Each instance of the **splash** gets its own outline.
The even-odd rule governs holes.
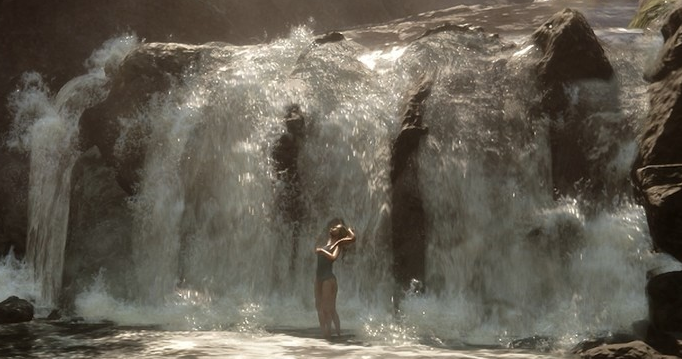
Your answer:
[[[91,67],[89,73],[70,81],[53,97],[38,73],[27,73],[23,76],[21,89],[10,97],[10,110],[15,115],[8,145],[18,150],[30,152],[31,166],[29,180],[27,260],[33,267],[34,275],[41,288],[41,294],[38,299],[40,305],[51,306],[59,296],[68,223],[71,169],[79,154],[76,148],[79,114],[86,108],[102,100],[106,93],[103,67],[119,61],[138,42],[133,36],[110,40],[87,61]]]

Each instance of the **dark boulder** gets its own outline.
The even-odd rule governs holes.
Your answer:
[[[646,70],[644,74],[644,79],[649,82],[654,82],[661,81],[674,71],[680,68],[682,64],[682,32],[679,31],[680,23],[682,16],[682,8],[675,10],[668,18],[667,21],[661,31],[665,40],[663,47],[659,51],[658,57]]]
[[[650,29],[660,27],[666,16],[668,14],[672,11],[676,3],[675,1],[663,0],[639,0],[639,7],[636,13],[633,17],[628,26],[633,28]]]
[[[677,357],[662,354],[647,344],[641,341],[634,341],[627,343],[602,345],[579,353],[580,358],[587,359],[672,359]]]
[[[636,190],[645,211],[651,237],[656,250],[668,253],[682,261],[682,164],[674,165],[651,165],[638,169],[636,173]]]
[[[146,153],[147,139],[151,132],[151,124],[139,115],[149,103],[153,96],[167,91],[173,83],[180,82],[185,71],[198,60],[202,52],[215,47],[210,45],[198,46],[164,43],[143,44],[128,55],[116,69],[109,69],[111,80],[111,89],[106,99],[97,105],[84,111],[79,122],[82,149],[87,149],[93,146],[97,146],[106,163],[116,170],[116,180],[128,194],[133,194],[139,179],[138,171],[142,165]],[[118,142],[125,131],[125,143]]]
[[[331,32],[316,38],[314,41],[315,44],[320,45],[328,43],[338,42],[346,40],[344,35],[342,33],[338,32]]]
[[[682,8],[679,7],[671,11],[665,19],[665,23],[662,26],[660,31],[663,37],[664,41],[667,41],[675,34],[682,23]],[[673,6],[672,4],[668,3],[668,6]]]
[[[17,257],[23,257],[25,250],[25,242],[27,234],[28,192],[28,177],[30,168],[28,159],[26,155],[13,152],[0,152],[0,257],[8,254],[11,248]]]
[[[131,242],[133,222],[132,214],[127,203],[128,196],[116,182],[113,170],[105,164],[97,148],[93,147],[78,158],[72,169],[68,231],[65,248],[62,287],[59,306],[68,312],[73,309],[75,295],[89,288],[98,275],[106,282],[108,293],[117,298],[126,299],[133,287],[129,284],[134,282]]]
[[[650,231],[654,245],[657,249],[669,253],[678,259],[682,259],[682,237],[678,234],[682,232],[682,198],[679,194],[679,189],[682,184],[682,140],[682,101],[682,71],[675,71],[649,87],[650,104],[649,111],[638,138],[638,152],[632,167],[632,180],[636,197],[646,210]]]
[[[15,296],[11,296],[0,303],[0,324],[17,323],[31,321],[34,315],[34,308],[31,303],[23,299],[21,299]]]
[[[413,91],[402,118],[402,129],[393,143],[390,164],[390,175],[392,186],[392,209],[391,214],[394,273],[397,283],[402,291],[407,290],[412,280],[416,280],[423,284],[425,275],[425,262],[426,244],[424,207],[418,180],[418,165],[416,154],[421,138],[427,134],[427,128],[423,123],[423,117],[425,109],[425,102],[431,92],[432,82],[424,79]]]
[[[595,142],[600,127],[605,126],[604,120],[592,115],[607,110],[617,111],[618,105],[617,87],[610,84],[614,71],[597,37],[584,16],[578,12],[568,8],[554,15],[533,33],[532,40],[542,53],[535,67],[542,97],[539,105],[538,112],[547,114],[550,119],[549,135],[552,160],[551,170],[555,197],[566,195],[574,197],[584,193],[590,198],[596,198],[604,192],[603,165],[608,159],[591,159],[588,145]],[[571,99],[566,92],[566,86],[576,86],[581,97]]]
[[[682,308],[682,271],[670,272],[657,275],[649,279],[646,287],[646,291],[649,308],[649,319],[652,327],[656,330],[662,332],[682,332],[682,311],[679,310]]]
[[[298,162],[299,152],[305,138],[305,118],[298,104],[288,106],[284,121],[287,130],[278,138],[273,147],[272,156],[276,175],[281,184],[278,188],[275,199],[279,215],[287,225],[291,226],[292,240],[292,245],[291,267],[295,265],[296,254],[298,250],[298,245],[300,226],[305,215],[304,210],[305,206],[301,196],[301,185],[298,170]]]
[[[597,37],[584,16],[580,12],[569,9],[565,9],[554,15],[534,32],[532,36],[534,42],[541,50],[543,55],[537,66],[538,75],[541,81],[548,83],[559,83],[584,79],[595,79],[610,80],[615,73]]]

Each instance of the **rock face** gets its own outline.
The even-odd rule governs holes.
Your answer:
[[[83,112],[80,123],[81,148],[86,149],[96,145],[107,164],[116,170],[116,178],[121,187],[129,194],[133,194],[139,178],[138,170],[141,166],[145,156],[147,143],[146,139],[150,132],[150,123],[144,119],[136,117],[136,112],[148,103],[154,95],[167,90],[173,82],[180,81],[184,71],[197,60],[202,52],[211,50],[212,46],[191,46],[193,45],[151,43],[143,45],[128,55],[117,69],[111,69],[112,84],[108,97],[101,103]],[[124,131],[126,140],[123,144],[118,141]]]
[[[682,143],[682,99],[680,95],[682,91],[682,59],[680,43],[682,36],[680,28],[680,8],[672,13],[662,31],[666,41],[659,54],[658,60],[644,78],[655,83],[649,86],[650,105],[649,111],[638,138],[638,152],[632,167],[631,175],[636,199],[644,206],[654,249],[668,253],[678,260],[682,260]],[[679,307],[682,303],[682,276],[679,271],[657,275],[650,279],[647,285],[650,327],[647,342],[655,343],[656,348],[661,347],[666,354],[680,355],[679,344],[669,333],[682,331],[682,317],[679,312]]]
[[[129,291],[133,290],[134,274],[129,271],[134,267],[130,264],[131,252],[131,231],[133,219],[126,203],[128,195],[117,185],[113,170],[106,165],[97,148],[93,147],[80,156],[72,170],[72,178],[68,228],[63,273],[62,294],[60,298],[60,308],[68,310],[72,309],[75,295],[88,288],[99,274],[103,276],[110,294],[117,298],[127,298]]]
[[[532,35],[534,43],[542,49],[543,56],[538,65],[538,75],[540,80],[549,84],[595,78],[609,80],[613,75],[613,69],[586,18],[579,12],[570,9],[566,9],[553,16],[537,29]]]
[[[660,24],[666,16],[672,9],[675,5],[675,1],[659,0],[639,0],[639,9],[629,24],[629,27],[636,28],[642,28],[642,29],[660,26]]]
[[[660,353],[642,341],[634,341],[629,343],[604,345],[590,349],[580,353],[580,358],[587,359],[641,359],[645,358],[650,359],[670,359],[677,358],[677,356],[669,356]]]
[[[636,197],[645,209],[653,242],[656,249],[666,252],[682,261],[682,197],[679,192],[682,187],[682,140],[682,99],[680,95],[682,91],[682,57],[676,55],[680,50],[678,42],[682,33],[678,27],[668,39],[661,50],[658,65],[653,66],[658,69],[649,77],[654,83],[649,87],[650,105],[649,112],[640,132],[638,153],[632,168],[632,178]],[[671,21],[666,27],[671,33],[674,24],[678,24],[677,17],[671,17]]]
[[[425,220],[424,208],[419,186],[418,175],[418,165],[416,154],[421,138],[427,134],[427,128],[423,123],[425,102],[431,92],[432,82],[424,79],[417,87],[412,94],[402,118],[402,129],[393,144],[391,158],[392,208],[391,214],[392,228],[392,238],[394,262],[394,275],[399,286],[404,290],[408,288],[412,279],[423,282],[425,274],[425,255],[426,251]]]
[[[25,155],[21,155],[12,152],[0,153],[0,257],[5,256],[13,248],[14,253],[19,257],[23,256],[25,249],[27,218],[28,178],[29,169],[30,171],[28,160]]]
[[[34,308],[32,304],[25,300],[15,296],[11,296],[0,303],[0,324],[17,323],[31,321],[34,315]]]
[[[682,272],[670,272],[661,274],[651,278],[647,284],[646,290],[649,306],[649,315],[652,327],[657,331],[670,332],[682,332],[682,313],[679,309],[682,305]]]
[[[609,81],[615,73],[596,36],[583,15],[570,9],[566,9],[551,17],[533,33],[532,40],[542,53],[536,67],[542,97],[539,111],[547,114],[550,119],[550,142],[552,158],[552,166],[551,170],[555,196],[569,195],[574,196],[587,191],[587,195],[595,195],[605,190],[595,160],[589,158],[589,150],[584,144],[594,142],[585,140],[586,136],[595,136],[596,131],[594,127],[601,127],[602,123],[589,123],[592,114],[589,102],[600,102],[618,108],[617,93],[613,88],[599,83]],[[589,81],[591,86],[603,86],[601,90],[593,93],[607,93],[607,98],[597,100],[588,98],[586,103],[575,103],[566,92],[566,86],[571,85],[577,86]],[[597,109],[593,112],[601,112],[605,109]]]
[[[677,30],[682,22],[682,8],[678,8],[670,14],[667,21],[661,29],[662,34],[665,42],[663,47],[659,52],[658,57],[651,67],[646,70],[644,77],[648,82],[655,82],[663,80],[674,71],[679,69],[682,58],[682,35]]]
[[[277,193],[276,199],[277,203],[276,206],[285,222],[292,227],[293,235],[292,249],[293,249],[292,261],[295,260],[298,247],[298,236],[300,229],[300,225],[304,215],[304,204],[300,197],[301,193],[301,187],[297,164],[299,151],[305,136],[305,119],[298,105],[291,105],[287,110],[285,118],[286,131],[276,142],[273,148],[272,156],[274,163],[274,167],[278,180],[281,181],[282,186]]]
[[[637,191],[644,205],[650,233],[656,250],[669,253],[679,260],[682,258],[682,217],[682,164],[674,164],[670,165],[651,165],[640,168],[636,171],[636,175]]]
[[[458,0],[413,0],[396,3],[390,0],[347,0],[328,2],[309,0],[254,0],[246,2],[241,0],[158,0],[142,1],[134,0],[106,1],[64,0],[57,2],[47,2],[40,0],[0,0],[0,101],[0,159],[10,156],[2,144],[11,124],[12,115],[8,109],[8,95],[18,87],[23,72],[36,71],[42,75],[47,87],[55,92],[71,79],[84,73],[83,62],[108,39],[127,34],[134,34],[148,42],[173,42],[197,44],[219,41],[236,44],[250,44],[267,41],[288,34],[292,26],[309,23],[319,33],[361,24],[382,22],[420,12],[454,5]],[[25,202],[20,199],[27,197],[28,169],[17,174],[15,162],[0,161],[0,186],[10,182],[12,186],[0,188],[0,256],[13,246],[17,255],[22,256],[26,229]],[[131,172],[139,158],[133,156],[123,160],[114,158],[104,145],[100,149],[106,161],[120,169],[119,182],[131,194],[136,175]],[[155,81],[146,81],[147,87],[157,82],[162,89],[168,79],[159,74],[149,74]],[[100,144],[110,144],[112,138],[109,133],[100,138],[91,138]],[[159,64],[159,68],[168,71],[164,64]],[[90,116],[102,117],[91,112]],[[126,100],[134,97],[121,96]],[[8,203],[17,204],[9,208]]]

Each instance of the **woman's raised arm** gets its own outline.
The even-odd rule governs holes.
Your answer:
[[[349,234],[345,237],[336,241],[336,242],[332,244],[331,249],[339,248],[338,247],[339,245],[344,243],[345,242],[353,243],[356,239],[355,233],[353,232],[351,228],[348,228],[348,230]]]

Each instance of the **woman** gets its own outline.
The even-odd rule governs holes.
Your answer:
[[[315,249],[318,258],[315,285],[315,302],[322,335],[327,339],[331,339],[331,324],[333,321],[337,335],[340,335],[340,322],[338,314],[336,310],[336,299],[338,288],[336,278],[333,273],[332,268],[333,262],[337,259],[342,246],[355,242],[355,235],[351,229],[347,228],[341,224],[329,228],[329,237],[326,245]]]

